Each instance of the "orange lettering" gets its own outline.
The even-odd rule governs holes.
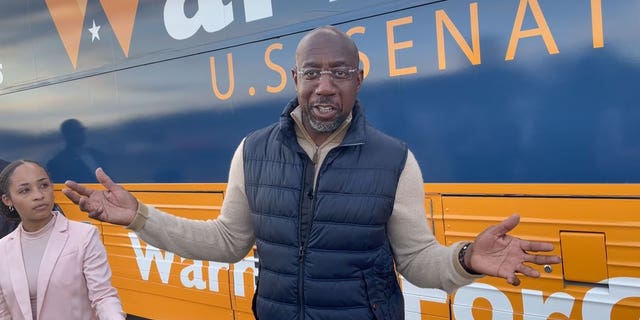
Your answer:
[[[456,42],[473,65],[477,65],[481,63],[481,56],[479,34],[478,12],[477,3],[470,3],[470,23],[473,49],[471,49],[460,32],[450,19],[444,10],[438,10],[435,12],[436,18],[437,37],[438,59],[438,65],[440,70],[446,69],[446,58],[444,40],[444,26],[445,26]]]
[[[602,5],[601,0],[591,0],[592,18],[593,48],[600,48],[604,47],[603,25],[602,10]]]
[[[363,70],[363,74],[364,78],[366,78],[369,72],[370,68],[370,61],[367,55],[361,51],[359,51],[359,57],[361,64],[362,62]],[[366,28],[362,26],[357,26],[350,29],[346,32],[347,35],[351,37],[353,34],[357,33],[364,34],[366,30]]]
[[[389,76],[397,76],[404,75],[413,74],[417,73],[417,67],[413,66],[399,69],[396,66],[396,51],[402,49],[410,48],[413,47],[413,41],[395,42],[395,39],[393,31],[396,26],[412,23],[412,16],[408,16],[403,18],[387,21],[387,46],[388,50],[389,72]]]
[[[225,93],[221,93],[218,88],[216,72],[215,65],[215,58],[210,56],[210,66],[211,72],[212,88],[215,95],[217,97],[221,100],[225,100],[229,99],[232,95],[234,90],[234,80],[233,61],[233,57],[231,53],[227,53],[227,58],[229,78],[229,90]]]
[[[287,75],[285,69],[279,65],[275,64],[270,58],[270,56],[273,50],[282,50],[284,46],[280,43],[274,43],[269,46],[265,52],[264,60],[267,66],[270,69],[276,72],[280,75],[281,82],[275,87],[267,85],[266,91],[270,93],[278,93],[282,91],[285,87],[287,83]]]
[[[516,52],[519,39],[527,37],[542,36],[544,42],[550,55],[559,53],[557,46],[548,26],[548,25],[537,0],[521,0],[514,24],[506,55],[505,60],[513,60]],[[521,30],[523,23],[527,5],[529,5],[538,26],[537,28],[526,30]]]

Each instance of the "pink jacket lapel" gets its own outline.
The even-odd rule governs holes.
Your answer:
[[[55,213],[57,214],[56,221],[43,256],[40,267],[38,277],[38,286],[37,290],[38,298],[38,303],[37,308],[38,318],[40,318],[40,314],[45,295],[47,290],[50,279],[57,261],[61,254],[64,248],[68,238],[68,220],[63,215]]]
[[[22,231],[22,224],[20,224],[15,231],[8,235],[7,236],[11,242],[16,242],[12,245],[7,245],[7,260],[16,262],[10,265],[10,276],[12,284],[19,307],[25,319],[31,319],[32,317],[30,297],[22,252],[22,248],[20,240]]]

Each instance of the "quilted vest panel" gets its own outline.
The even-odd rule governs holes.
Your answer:
[[[386,224],[392,212],[397,184],[407,156],[407,148],[405,144],[380,132],[366,123],[360,107],[356,105],[352,123],[342,145],[330,151],[323,163],[314,187],[314,165],[297,143],[292,123],[286,110],[281,122],[255,132],[245,139],[244,156],[245,187],[252,215],[260,263],[258,287],[255,307],[258,319],[400,319],[404,317],[403,303],[394,268],[393,258],[386,231]]]

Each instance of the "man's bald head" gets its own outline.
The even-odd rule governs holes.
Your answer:
[[[344,33],[335,27],[330,25],[316,28],[305,35],[298,44],[296,51],[296,65],[298,65],[301,59],[300,55],[310,46],[315,46],[319,44],[326,45],[335,45],[344,47],[349,54],[349,59],[351,59],[354,66],[359,66],[359,58],[358,49],[354,41]]]

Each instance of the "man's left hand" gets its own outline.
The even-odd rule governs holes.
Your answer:
[[[540,276],[539,272],[526,264],[526,262],[542,265],[549,264],[556,264],[561,262],[561,257],[553,255],[541,255],[536,252],[551,252],[554,248],[553,244],[545,242],[531,241],[525,240],[506,234],[518,225],[520,218],[519,214],[514,214],[498,224],[490,227],[486,229],[476,237],[469,259],[465,259],[467,266],[476,272],[497,277],[505,278],[509,284],[516,286],[520,284],[520,280],[516,274],[519,273],[529,277],[536,278]]]

